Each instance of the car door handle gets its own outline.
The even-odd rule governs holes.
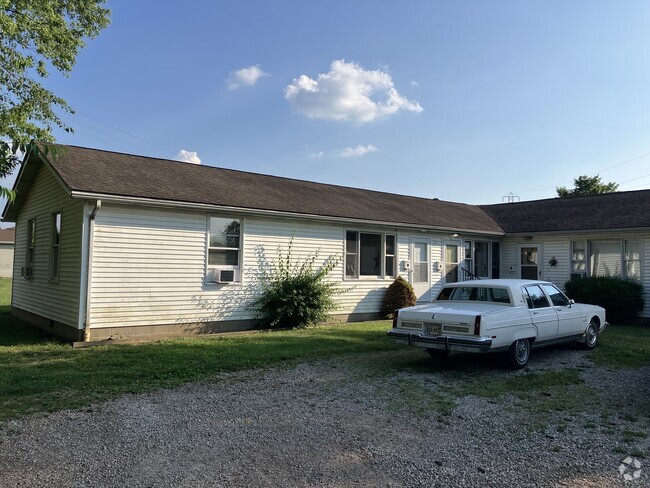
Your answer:
[[[537,311],[533,311],[533,314],[537,315],[540,313]]]

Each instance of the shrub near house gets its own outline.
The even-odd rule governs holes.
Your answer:
[[[643,286],[637,282],[624,280],[618,278],[605,276],[595,276],[587,278],[570,280],[565,285],[566,294],[578,302],[598,305],[606,309],[608,322],[633,322],[636,318],[638,313],[644,309]]]

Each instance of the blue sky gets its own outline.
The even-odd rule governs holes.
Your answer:
[[[554,197],[556,185],[572,186],[573,177],[598,174],[606,181],[619,181],[621,190],[650,188],[650,2],[642,1],[383,1],[236,1],[132,2],[108,1],[113,23],[82,51],[70,79],[51,75],[45,85],[67,100],[78,113],[65,117],[76,133],[55,132],[58,142],[173,159],[182,151],[208,165],[468,203],[498,203],[510,191],[524,200]]]

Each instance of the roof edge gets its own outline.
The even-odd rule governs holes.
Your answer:
[[[429,226],[413,223],[409,223],[360,219],[348,217],[331,216],[294,212],[249,208],[171,200],[165,200],[142,197],[137,197],[72,190],[70,194],[71,198],[80,199],[99,199],[103,201],[120,204],[133,204],[158,207],[176,208],[192,210],[206,210],[236,212],[252,215],[260,215],[323,221],[337,222],[362,223],[372,225],[377,225],[443,232],[449,232],[502,237],[506,232],[496,232],[456,227],[447,227]]]

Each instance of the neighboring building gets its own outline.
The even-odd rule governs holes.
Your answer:
[[[265,261],[276,259],[278,246],[285,248],[293,237],[293,253],[298,259],[319,251],[322,258],[333,254],[344,258],[331,276],[349,291],[337,297],[339,319],[354,320],[378,317],[385,288],[400,274],[412,283],[420,301],[430,301],[443,284],[474,274],[480,278],[517,277],[544,278],[561,286],[574,274],[610,274],[639,280],[650,290],[650,231],[650,190],[496,205],[478,206],[323,184],[70,146],[58,146],[57,157],[28,154],[16,182],[17,198],[4,209],[3,218],[17,225],[12,311],[15,315],[66,337],[95,340],[111,337],[154,337],[244,329],[255,325],[257,316],[250,306],[258,291],[257,273]],[[645,317],[650,317],[650,296],[646,296]]]
[[[14,252],[15,232],[15,228],[7,228],[5,229],[0,229],[0,277],[12,277]]]

